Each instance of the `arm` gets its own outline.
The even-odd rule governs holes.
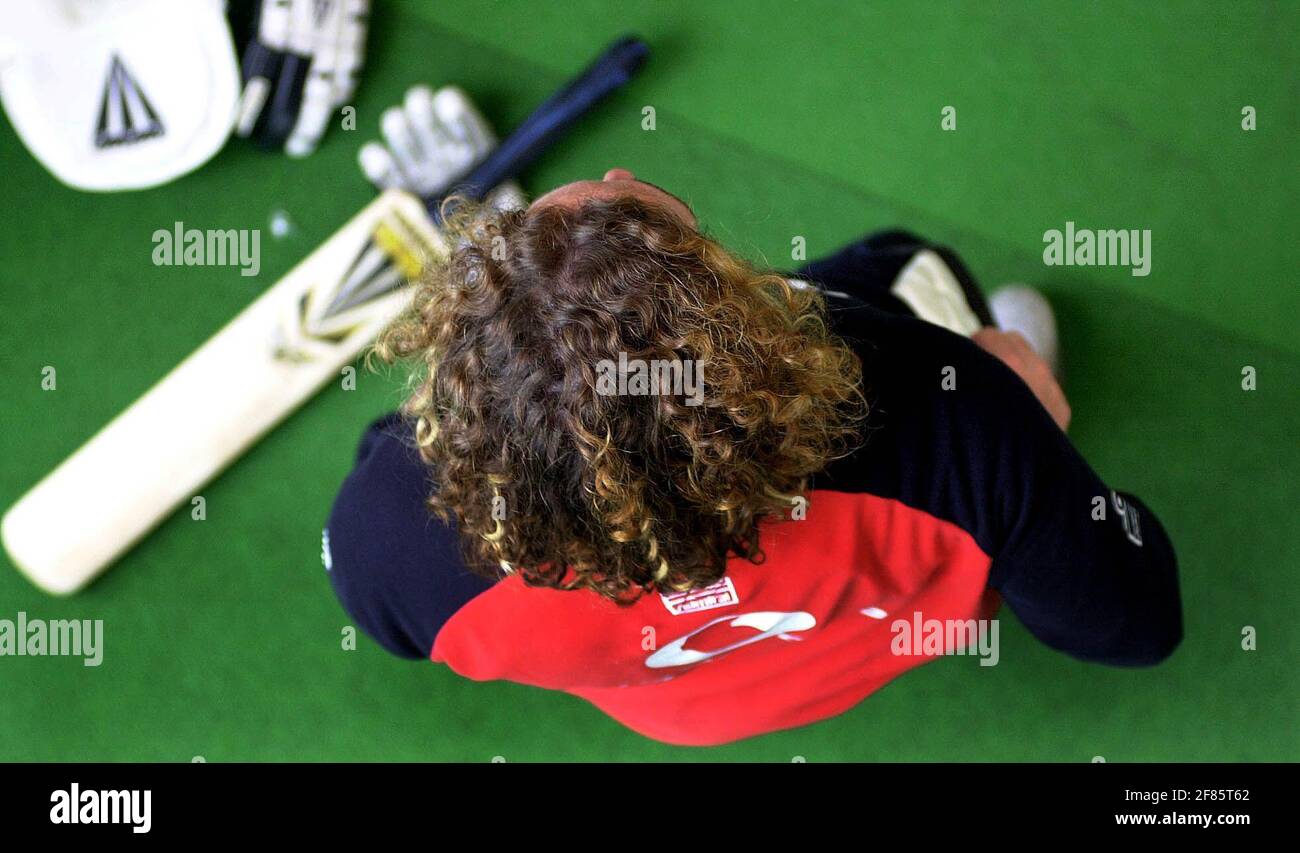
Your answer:
[[[1108,488],[1041,408],[1026,427],[1036,434],[1017,457],[1015,512],[1001,549],[993,563],[989,581],[1030,631],[1046,644],[1083,659],[1121,665],[1152,665],[1169,657],[1182,639],[1182,622],[1175,554],[1170,540],[1155,515],[1135,496]]]
[[[1060,441],[1044,427],[1038,441],[1027,444],[1034,455],[1027,466],[1024,483],[1033,494],[1021,495],[1025,509],[995,565],[991,582],[1026,625],[1046,643],[1087,658],[1122,664],[1158,663],[1170,654],[1182,635],[1175,560],[1172,546],[1154,514],[1135,496],[1111,490],[1097,476],[1068,441]],[[1020,335],[986,327],[973,335],[973,341],[1004,363],[1022,380],[1057,426],[1067,429],[1072,410],[1050,369]],[[1087,556],[1087,573],[1042,570],[1042,566],[1065,566],[1076,560],[1076,550]],[[1070,638],[1083,631],[1089,632],[1083,645]],[[1044,496],[1040,478],[1054,486]]]
[[[989,582],[1033,634],[1048,645],[1082,659],[1120,665],[1153,665],[1169,655],[1183,636],[1174,550],[1158,520],[1138,498],[1111,489],[1085,461],[1028,386],[1008,366],[970,341],[929,324],[864,308],[833,312],[834,325],[863,358],[865,383],[874,408],[865,446],[827,471],[838,488],[856,488],[891,497],[967,529],[991,560]],[[946,389],[940,379],[950,370],[953,381]]]
[[[337,598],[356,624],[392,654],[413,659],[428,658],[440,628],[462,606],[492,583],[470,572],[462,562],[457,531],[430,515],[424,504],[431,487],[427,469],[412,446],[403,422],[394,414],[372,424],[361,440],[355,466],[341,487],[323,535],[322,555]]]

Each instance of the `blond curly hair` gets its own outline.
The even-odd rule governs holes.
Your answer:
[[[624,603],[651,589],[686,589],[720,579],[731,554],[760,563],[759,521],[784,517],[813,474],[855,447],[866,410],[859,358],[827,328],[824,300],[815,290],[792,287],[782,275],[758,270],[669,213],[631,198],[588,201],[576,210],[555,206],[498,213],[460,205],[445,223],[451,255],[431,266],[416,287],[410,309],[383,333],[375,350],[385,361],[408,360],[416,367],[404,409],[435,486],[427,506],[460,532],[469,564],[492,577],[512,571],[531,584],[562,589],[587,588]],[[632,361],[698,365],[704,381],[697,401],[673,393],[611,394],[602,382],[601,366]]]

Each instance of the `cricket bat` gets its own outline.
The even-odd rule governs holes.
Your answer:
[[[57,595],[80,590],[206,484],[352,362],[409,302],[409,284],[427,261],[448,251],[437,227],[441,202],[451,193],[476,199],[521,171],[591,107],[627,82],[643,63],[649,50],[642,41],[628,37],[613,44],[585,71],[548,100],[447,194],[422,199],[396,188],[384,192],[28,492],[2,517],[0,535],[13,562],[37,587]]]

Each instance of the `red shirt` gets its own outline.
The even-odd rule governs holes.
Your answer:
[[[934,655],[893,654],[891,625],[900,618],[911,628],[917,612],[926,620],[990,619],[997,608],[997,594],[986,588],[991,561],[965,530],[896,501],[871,495],[820,491],[812,493],[806,520],[766,524],[760,536],[767,559],[760,566],[733,557],[723,580],[707,589],[672,595],[648,594],[630,606],[620,606],[589,590],[569,591],[527,587],[517,576],[499,582],[458,609],[438,634],[430,657],[475,680],[501,679],[568,692],[586,699],[635,731],[659,740],[686,745],[710,745],[813,722],[845,711],[884,684]]]

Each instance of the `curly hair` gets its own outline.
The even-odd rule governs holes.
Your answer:
[[[760,563],[759,521],[783,518],[812,475],[855,447],[866,410],[859,358],[829,330],[820,293],[791,286],[782,275],[758,270],[664,210],[627,198],[588,201],[576,210],[555,206],[499,213],[459,205],[444,224],[453,251],[421,275],[410,309],[383,333],[374,351],[386,361],[414,361],[411,393],[403,406],[435,487],[427,502],[434,514],[458,528],[469,565],[491,577],[517,572],[528,584],[563,589],[588,588],[623,604],[650,590],[682,590],[719,580],[731,554]],[[698,399],[686,399],[664,380],[634,393],[613,393],[608,372],[610,365],[693,365],[703,379]]]

